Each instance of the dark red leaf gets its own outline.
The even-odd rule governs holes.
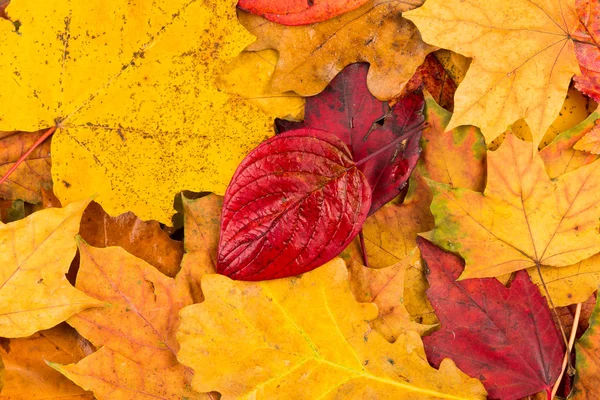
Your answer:
[[[368,90],[366,83],[368,64],[358,63],[346,67],[329,85],[322,93],[307,99],[304,121],[299,123],[277,120],[276,124],[279,132],[283,132],[301,127],[325,130],[334,134],[350,148],[354,160],[365,175],[373,191],[370,215],[386,203],[398,195],[406,183],[418,159],[420,150],[419,145],[424,118],[423,113],[424,100],[421,93],[410,93],[401,99],[390,109],[388,103],[382,102],[373,97]],[[392,147],[386,147],[391,143],[398,140],[397,145]]]
[[[309,271],[325,263],[341,252],[360,230],[367,216],[371,201],[371,191],[365,176],[358,170],[347,147],[335,135],[322,131],[307,129],[299,129],[271,138],[254,149],[240,164],[225,194],[221,220],[221,232],[218,253],[217,272],[239,280],[264,280],[292,276]]]
[[[427,295],[441,323],[441,329],[424,339],[425,351],[430,362],[438,367],[443,358],[451,358],[463,372],[482,381],[490,397],[494,399],[517,399],[543,391],[549,392],[560,373],[564,350],[563,342],[554,323],[546,301],[525,271],[519,271],[508,289],[494,278],[456,280],[464,268],[464,262],[456,256],[446,252],[424,239],[418,238],[419,248],[428,269],[428,280],[430,284]]]
[[[262,16],[267,19],[280,24],[287,25],[304,25],[327,20],[344,13],[354,10],[367,2],[369,0],[261,0],[239,0],[237,6],[246,11]]]

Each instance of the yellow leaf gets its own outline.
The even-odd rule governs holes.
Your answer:
[[[533,156],[531,144],[516,139],[513,135],[509,135],[498,150],[488,154],[488,175],[487,186],[483,194],[465,189],[453,189],[445,185],[431,182],[435,193],[431,209],[435,218],[436,226],[434,230],[423,235],[445,249],[458,253],[466,260],[466,266],[461,278],[486,277],[497,276],[522,269],[543,265],[561,267],[574,264],[600,251],[600,233],[597,226],[600,216],[600,205],[597,201],[596,193],[600,184],[600,169],[597,161],[551,180],[546,173],[541,157],[537,153]]]
[[[411,3],[401,0],[384,1],[380,0],[370,0],[362,7],[323,22],[300,26],[286,26],[277,24],[255,15],[239,11],[240,22],[259,39],[247,49],[252,50],[274,49],[278,51],[280,56],[272,80],[272,88],[280,92],[291,90],[304,96],[315,95],[323,90],[327,85],[346,65],[362,61],[370,63],[367,85],[372,94],[380,100],[387,100],[400,94],[416,70],[423,62],[427,54],[436,49],[424,43],[414,25],[402,17],[403,12],[418,5],[421,1]]]
[[[463,125],[474,125],[480,127],[487,141],[491,141],[506,130],[508,126],[523,117],[531,129],[535,146],[560,112],[572,75],[580,73],[571,36],[579,23],[574,4],[576,0],[490,0],[483,2],[466,2],[462,0],[429,0],[420,8],[409,11],[403,15],[416,24],[424,39],[428,43],[451,50],[473,59],[465,78],[455,93],[455,111],[447,129]]]
[[[79,228],[79,223],[83,212],[89,201],[82,201],[70,204],[63,208],[41,210],[22,220],[0,226],[0,336],[13,338],[29,336],[37,331],[50,328],[65,320],[74,314],[87,308],[100,306],[103,304],[72,287],[65,277],[76,251],[75,235]]]
[[[574,150],[584,151],[590,153],[597,155],[600,154],[600,128],[598,124],[600,121],[596,120],[595,125],[592,129],[583,136],[573,147]]]
[[[11,78],[4,81],[0,99],[3,109],[0,130],[36,130],[59,124],[52,142],[54,191],[63,203],[99,194],[97,200],[111,216],[131,210],[143,220],[154,219],[169,225],[174,195],[182,190],[223,192],[238,164],[248,151],[272,134],[272,118],[236,95],[228,95],[215,86],[214,81],[228,62],[252,41],[252,36],[237,23],[234,0],[220,1],[175,0],[160,2],[120,0],[109,2],[94,0],[84,2],[13,0],[7,10],[12,20],[20,23],[18,32],[11,21],[0,19],[0,74]]]
[[[230,63],[216,81],[217,87],[229,93],[236,93],[249,103],[255,105],[265,112],[287,120],[299,121],[304,118],[304,109],[305,99],[291,91],[285,92],[272,92],[271,87],[271,80],[278,58],[277,52],[273,50],[262,50],[264,51],[252,52],[244,51]]]
[[[444,49],[440,49],[433,53],[438,61],[441,63],[446,71],[457,85],[461,83],[465,76],[471,63],[471,59],[449,50]]]
[[[341,398],[356,399],[368,398],[389,399],[486,399],[486,394],[480,382],[461,373],[451,360],[443,360],[439,372],[428,365],[419,335],[414,330],[400,336],[393,345],[371,329],[366,321],[376,318],[377,308],[372,304],[360,304],[355,301],[349,287],[346,267],[340,258],[302,276],[255,283],[235,281],[217,274],[202,277],[202,288],[206,297],[205,302],[184,308],[181,312],[182,323],[177,334],[181,347],[178,357],[181,362],[192,367],[196,373],[192,385],[198,391],[215,390],[222,394],[224,400],[236,398],[269,399]]]
[[[92,390],[98,400],[154,400],[158,399],[173,400],[187,399],[192,400],[210,400],[214,399],[208,394],[198,393],[189,388],[184,378],[183,365],[177,365],[157,370],[147,363],[138,364],[115,352],[106,347],[104,347],[76,364],[64,365],[48,361],[49,365],[86,390]]]

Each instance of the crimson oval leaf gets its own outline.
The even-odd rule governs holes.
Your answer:
[[[264,280],[292,276],[309,271],[325,263],[341,252],[359,231],[367,216],[371,202],[371,190],[364,174],[358,170],[346,145],[333,134],[313,129],[299,129],[271,138],[254,149],[240,164],[225,194],[221,220],[221,232],[218,251],[217,272],[238,280]]]

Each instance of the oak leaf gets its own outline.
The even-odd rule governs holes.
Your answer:
[[[1,398],[9,400],[24,400],[46,398],[65,398],[83,400],[94,400],[92,393],[86,391],[76,385],[46,364],[46,360],[62,363],[70,363],[79,361],[93,350],[91,345],[66,324],[60,324],[56,327],[38,332],[26,338],[8,339],[0,339],[0,355],[6,367],[5,385],[1,393]]]
[[[303,0],[290,0],[283,2],[275,0],[239,0],[238,5],[239,8],[254,14],[260,15],[271,21],[285,25],[303,25],[323,21],[353,10],[370,0],[313,0],[309,1]]]
[[[505,131],[507,126],[523,117],[531,129],[533,141],[536,146],[559,113],[572,76],[579,72],[572,36],[579,23],[574,0],[517,0],[508,2],[503,0],[469,3],[459,0],[428,0],[422,7],[407,12],[403,15],[416,24],[427,43],[451,50],[473,59],[465,78],[456,91],[454,114],[447,129],[463,125],[474,125],[480,127],[488,143]]]
[[[65,208],[41,210],[24,219],[5,225],[0,224],[0,336],[9,338],[29,336],[36,332],[56,325],[78,312],[87,308],[101,306],[102,303],[86,295],[69,284],[65,276],[76,251],[75,235],[79,227],[79,221],[88,201],[68,204]]]
[[[11,200],[21,199],[30,203],[37,203],[41,201],[41,189],[45,186],[51,184],[50,163],[50,141],[46,140],[37,148],[28,157],[10,176],[5,183],[0,185],[0,198]],[[32,145],[45,132],[0,132],[0,176],[3,176],[14,164]]]
[[[239,282],[220,275],[205,275],[202,279],[202,288],[206,297],[205,302],[186,307],[181,312],[182,323],[177,334],[181,347],[178,357],[183,364],[191,366],[196,373],[191,386],[199,391],[215,390],[222,394],[223,398],[292,399],[320,396],[324,399],[376,397],[382,399],[484,399],[486,396],[480,382],[461,373],[450,360],[443,360],[439,371],[431,368],[426,361],[419,335],[413,331],[399,337],[392,345],[377,333],[371,331],[367,322],[377,317],[376,305],[356,303],[349,288],[347,270],[342,260],[337,259],[320,268],[298,277],[261,282]]]
[[[460,278],[492,277],[527,268],[543,265],[561,267],[574,264],[600,251],[600,233],[596,225],[600,215],[600,204],[596,200],[595,193],[600,183],[600,170],[596,162],[582,167],[551,180],[546,173],[541,157],[532,153],[532,146],[509,135],[498,150],[488,155],[487,161],[488,170],[487,185],[484,194],[461,188],[455,189],[443,184],[430,182],[435,193],[431,209],[435,218],[436,228],[423,236],[449,251],[459,253],[466,260],[466,267]]]
[[[600,348],[598,344],[600,341],[600,295],[596,301],[596,306],[589,320],[589,327],[583,336],[575,343],[576,363],[577,372],[572,392],[568,399],[572,400],[592,400],[597,398],[598,390],[600,383]]]
[[[519,272],[509,288],[504,287],[499,281],[493,278],[457,281],[465,263],[453,254],[445,252],[424,239],[418,239],[421,253],[429,271],[428,280],[431,286],[427,294],[441,322],[441,329],[424,338],[425,349],[429,360],[435,365],[448,356],[471,376],[480,377],[491,398],[518,399],[544,390],[549,394],[561,371],[564,345],[547,304],[536,286],[532,284],[525,272]]]
[[[268,21],[261,17],[241,11],[239,15],[240,21],[258,40],[247,48],[253,50],[274,49],[278,51],[280,56],[271,82],[273,90],[281,92],[292,90],[304,96],[312,96],[322,91],[327,85],[346,65],[357,62],[369,62],[370,68],[367,80],[368,88],[374,96],[381,100],[388,100],[400,94],[405,86],[427,54],[436,49],[424,43],[414,25],[402,17],[403,12],[421,3],[417,1],[413,3],[402,0],[383,1],[379,0],[370,0],[361,7],[353,11],[323,22],[302,26],[284,26]]]
[[[107,4],[100,0],[81,2],[14,0],[7,9],[11,21],[0,20],[0,56],[4,61],[0,67],[0,74],[12,77],[4,81],[0,99],[3,109],[0,130],[21,130],[32,131],[58,125],[52,144],[54,191],[63,203],[98,194],[97,200],[111,216],[131,210],[143,220],[154,219],[166,224],[171,222],[173,196],[183,189],[223,192],[237,165],[249,150],[272,134],[272,118],[236,95],[227,94],[216,87],[214,81],[228,62],[252,41],[252,37],[237,21],[233,0],[217,1],[175,0],[161,3],[120,0]],[[20,21],[18,32],[12,21]]]

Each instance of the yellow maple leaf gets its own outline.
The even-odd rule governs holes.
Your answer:
[[[199,391],[215,390],[222,394],[223,398],[286,399],[317,398],[327,399],[376,397],[380,399],[483,399],[487,396],[480,382],[465,375],[449,359],[442,361],[439,372],[428,365],[419,334],[413,331],[400,336],[393,345],[371,329],[366,321],[376,318],[378,308],[371,303],[357,303],[349,288],[347,270],[340,258],[301,276],[262,282],[239,282],[213,273],[202,278],[202,288],[206,298],[205,302],[186,307],[180,313],[182,322],[177,334],[181,347],[178,358],[183,364],[191,366],[196,373],[192,386]]]
[[[0,99],[3,108],[0,130],[36,130],[58,125],[52,144],[54,190],[61,201],[68,202],[99,193],[97,200],[111,216],[131,210],[143,220],[154,219],[170,224],[173,196],[182,189],[223,192],[236,167],[247,152],[272,134],[272,117],[247,104],[239,96],[226,94],[215,86],[214,80],[229,61],[254,39],[237,21],[234,1],[175,0],[155,2],[119,0],[108,3],[98,0],[80,2],[13,0],[7,9],[11,21],[0,19],[0,74],[9,78],[4,81]]]
[[[572,76],[580,72],[571,36],[579,23],[574,0],[491,0],[483,2],[466,2],[462,0],[428,0],[422,7],[406,12],[404,16],[415,23],[427,43],[449,49],[473,59],[465,78],[455,93],[455,111],[447,129],[463,125],[474,125],[480,127],[488,143],[506,130],[508,126],[523,117],[531,129],[534,143],[538,144],[547,130],[559,113]]]
[[[418,32],[413,24],[402,17],[403,12],[418,5],[421,1],[409,2],[402,0],[383,1],[379,0],[371,0],[359,8],[323,22],[300,26],[283,26],[267,20],[259,16],[239,11],[240,22],[257,37],[257,41],[247,48],[251,50],[276,49],[280,55],[271,84],[273,89],[282,92],[292,90],[304,96],[310,96],[321,92],[334,77],[348,64],[364,61],[371,63],[366,83],[372,94],[380,100],[387,100],[400,94],[416,70],[423,62],[426,55],[436,49],[422,41]]]
[[[22,220],[4,225],[0,224],[0,337],[27,337],[37,331],[50,328],[65,320],[74,314],[87,308],[101,306],[103,303],[89,297],[72,286],[65,277],[76,251],[76,245],[74,237],[78,230],[81,216],[89,200],[70,204],[63,208],[50,209],[39,211]]]
[[[488,154],[488,175],[487,186],[483,194],[465,189],[454,189],[442,184],[430,182],[435,193],[431,209],[435,218],[435,230],[422,235],[447,250],[459,253],[467,262],[461,278],[492,277],[535,266],[546,265],[560,267],[574,264],[600,251],[600,233],[598,226],[600,215],[600,205],[595,194],[600,184],[600,169],[597,161],[550,180],[546,172],[541,157],[537,153],[533,155],[531,144],[516,139],[513,135],[509,135],[497,151]]]

